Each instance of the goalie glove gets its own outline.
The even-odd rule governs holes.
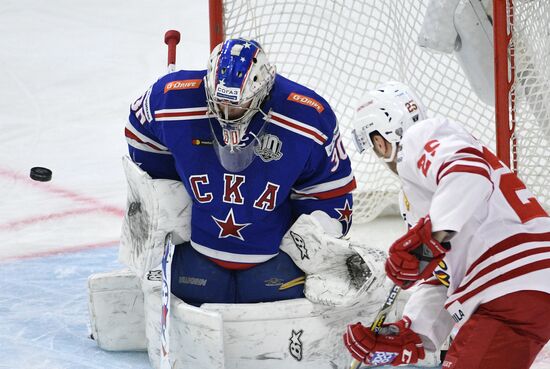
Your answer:
[[[420,219],[417,224],[413,227],[403,236],[394,242],[389,250],[389,256],[385,264],[386,273],[393,282],[404,289],[411,287],[417,281],[429,278],[450,247],[448,243],[440,243],[432,237],[432,229],[430,217],[428,216]]]
[[[405,316],[398,322],[382,325],[377,333],[359,323],[348,326],[343,338],[346,347],[354,358],[370,366],[389,365],[395,366],[403,364],[413,364],[425,357],[425,351],[420,337],[413,331],[409,328],[411,323],[409,318]]]
[[[316,211],[311,214],[302,214],[283,237],[280,249],[289,255],[298,267],[303,270],[306,275],[304,294],[311,302],[333,306],[348,306],[353,304],[382,285],[385,279],[383,267],[386,255],[383,251],[354,244],[337,236],[335,230],[341,228],[339,222],[321,211]]]

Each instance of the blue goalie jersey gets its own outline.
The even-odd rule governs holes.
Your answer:
[[[251,120],[251,126],[267,121],[254,151],[255,158],[247,168],[237,173],[227,171],[220,163],[213,147],[213,134],[214,116],[209,113],[203,81],[206,71],[179,71],[167,75],[160,79],[132,104],[129,119],[125,132],[131,158],[154,178],[181,180],[193,200],[191,245],[198,252],[212,259],[229,264],[255,264],[264,262],[277,255],[282,238],[300,214],[321,210],[341,222],[344,235],[351,225],[352,209],[352,191],[356,186],[349,159],[344,149],[334,113],[326,101],[314,92],[277,74],[272,90],[261,108],[268,116],[258,113]]]

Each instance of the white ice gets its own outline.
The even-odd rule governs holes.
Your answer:
[[[164,32],[169,29],[181,30],[182,38],[178,51],[178,68],[203,69],[208,53],[207,2],[194,0],[131,1],[85,0],[1,0],[0,10],[0,283],[0,369],[50,369],[149,368],[146,355],[142,353],[110,353],[102,351],[87,337],[86,278],[90,273],[117,268],[116,253],[125,198],[125,185],[120,158],[126,151],[123,129],[130,103],[165,71],[166,47],[163,42]],[[382,247],[401,231],[399,224],[393,221],[381,221],[367,233],[372,242]],[[35,182],[28,178],[32,166],[44,166],[53,170],[53,181],[46,183]],[[534,365],[535,369],[550,369],[550,358],[546,357]],[[356,234],[365,234],[365,230],[355,230]]]

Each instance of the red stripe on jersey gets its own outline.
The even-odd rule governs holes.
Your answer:
[[[211,261],[225,269],[234,270],[244,270],[249,269],[259,264],[257,263],[241,263],[225,261],[210,257],[206,257]]]
[[[142,140],[128,129],[129,128],[125,128],[125,136],[134,140],[138,142],[146,145],[156,150],[161,151],[166,151],[163,149],[158,147],[153,144]]]
[[[437,279],[430,279],[428,280],[423,282],[418,285],[427,285],[442,286],[442,283]]]
[[[540,270],[550,268],[550,259],[546,259],[528,264],[507,272],[499,276],[476,288],[464,295],[444,305],[446,309],[453,303],[458,300],[461,304],[475,295],[492,286],[496,284],[501,283],[526,274]]]
[[[503,164],[499,161],[498,157],[485,147],[483,147],[483,152],[480,151],[472,147],[468,147],[460,150],[455,153],[459,154],[464,153],[473,155],[477,156],[486,160],[493,169],[499,169],[503,167]]]
[[[436,177],[438,183],[441,179],[441,176],[444,170],[454,163],[461,161],[466,161],[475,162],[483,164],[487,166],[487,168],[491,168],[490,167],[486,160],[478,158],[472,157],[467,157],[465,158],[461,158],[453,160],[449,162],[444,163],[439,169]]]
[[[550,251],[550,246],[548,247],[543,247],[526,250],[510,256],[504,259],[498,261],[488,266],[480,271],[469,281],[464,285],[460,286],[454,293],[460,293],[466,289],[475,281],[491,272],[508,264],[510,264],[518,260],[529,256],[538,254],[548,252]]]
[[[439,180],[436,181],[436,184],[440,184],[439,183],[443,178],[452,173],[458,173],[456,172],[477,174],[482,176],[486,178],[492,183],[492,181],[488,171],[486,169],[478,167],[466,165],[456,165],[444,174],[442,176]]]
[[[155,113],[155,119],[159,118],[174,117],[184,117],[193,116],[206,115],[207,110],[206,109],[204,110],[195,111],[187,112],[179,112],[159,113]]]
[[[347,184],[339,188],[323,192],[315,193],[307,193],[307,194],[296,191],[296,194],[306,197],[313,197],[317,199],[322,200],[330,199],[342,196],[352,191],[357,187],[355,177]]]
[[[316,139],[324,144],[326,143],[326,138],[320,135],[320,134],[313,130],[309,129],[306,127],[293,123],[282,118],[278,116],[272,115],[271,119],[300,131],[312,136],[314,136]]]
[[[456,154],[470,154],[476,156],[480,158],[485,159],[485,155],[480,151],[472,147],[467,147],[457,151]]]
[[[477,265],[491,257],[508,249],[519,245],[524,243],[535,242],[543,242],[547,241],[550,242],[550,232],[545,233],[532,234],[528,233],[522,233],[516,234],[512,236],[501,241],[489,249],[476,260],[468,269],[465,275],[467,276]]]

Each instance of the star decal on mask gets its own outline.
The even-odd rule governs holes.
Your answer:
[[[243,229],[253,223],[246,223],[240,224],[235,222],[234,214],[231,208],[225,219],[223,220],[218,219],[213,216],[211,216],[218,226],[220,227],[219,238],[224,238],[233,237],[238,239],[244,242],[244,239],[240,232]]]
[[[349,227],[350,221],[351,223],[352,215],[353,211],[349,204],[348,200],[346,200],[343,208],[335,208],[335,209],[340,215],[341,216],[337,219],[340,221],[344,221]]]
[[[251,46],[252,45],[248,42],[247,42],[243,44],[244,48],[250,48]]]
[[[241,57],[240,60],[241,62],[245,62],[247,60],[243,57]]]

